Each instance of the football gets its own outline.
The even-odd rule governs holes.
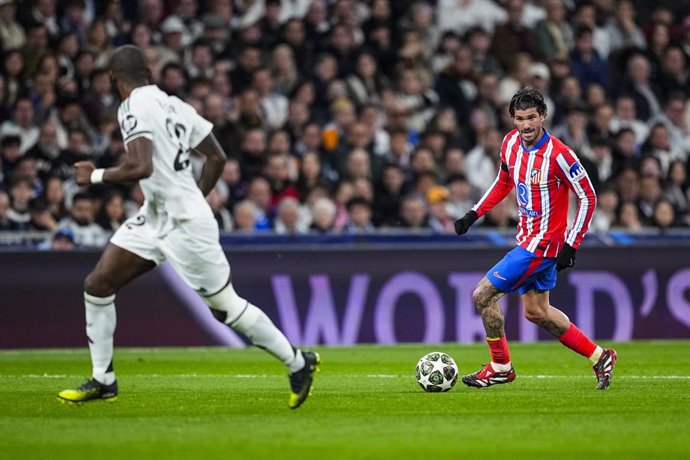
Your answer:
[[[441,352],[431,352],[421,358],[417,364],[415,373],[417,381],[423,390],[430,392],[445,392],[450,390],[456,383],[458,379],[459,371],[455,362],[447,353]]]

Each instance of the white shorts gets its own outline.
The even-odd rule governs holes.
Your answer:
[[[140,212],[123,223],[109,241],[113,244],[157,264],[168,260],[177,272],[191,288],[206,296],[214,294],[221,290],[228,282],[230,274],[230,266],[219,242],[219,232],[217,222],[212,218],[201,217],[177,222],[174,228],[161,237],[157,236],[144,214]]]

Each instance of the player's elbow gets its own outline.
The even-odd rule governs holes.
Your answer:
[[[153,172],[153,167],[152,163],[144,163],[146,164],[141,164],[137,169],[136,173],[138,177],[137,176],[137,180],[145,179],[151,176]]]

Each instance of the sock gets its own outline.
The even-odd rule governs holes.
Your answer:
[[[303,368],[305,364],[304,358],[300,350],[294,349],[283,333],[278,329],[264,312],[248,302],[246,307],[239,317],[229,324],[232,328],[242,333],[256,346],[264,349],[283,362],[288,368],[291,373],[295,372]]]
[[[571,324],[567,331],[559,337],[559,341],[564,345],[581,355],[590,359],[596,356],[595,364],[601,354],[602,349],[593,342],[578,328],[572,323]]]
[[[115,295],[104,297],[99,297],[93,296],[85,292],[84,297],[86,313],[86,333],[88,341],[93,369],[93,378],[107,386],[115,382],[115,375],[112,364],[113,356],[113,336],[116,326]]]
[[[594,352],[589,356],[589,360],[594,364],[596,364],[599,360],[604,351],[602,347],[598,346],[596,346],[596,348]]]
[[[498,338],[491,338],[487,337],[487,343],[488,343],[492,360],[491,364],[494,370],[500,372],[505,372],[511,369],[509,350],[507,340],[505,336]]]

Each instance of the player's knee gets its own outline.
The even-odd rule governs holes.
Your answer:
[[[487,297],[484,292],[484,291],[481,287],[477,287],[473,292],[472,296],[475,307],[476,306],[477,310],[481,312],[484,309],[489,306],[488,304]]]
[[[238,295],[235,291],[231,283],[217,293],[208,297],[203,297],[209,307],[213,315],[217,320],[226,324],[230,325],[240,316],[247,305],[247,301]]]
[[[209,307],[210,310],[215,319],[222,323],[225,323],[227,319],[227,312],[215,309],[216,308]]]
[[[524,317],[529,321],[533,323],[539,323],[547,319],[547,311],[539,308],[533,309],[525,309],[524,313]]]
[[[84,279],[84,291],[94,296],[99,297],[107,297],[112,295],[116,293],[116,288],[112,283],[108,283],[104,278],[100,276],[95,272],[92,272]]]

